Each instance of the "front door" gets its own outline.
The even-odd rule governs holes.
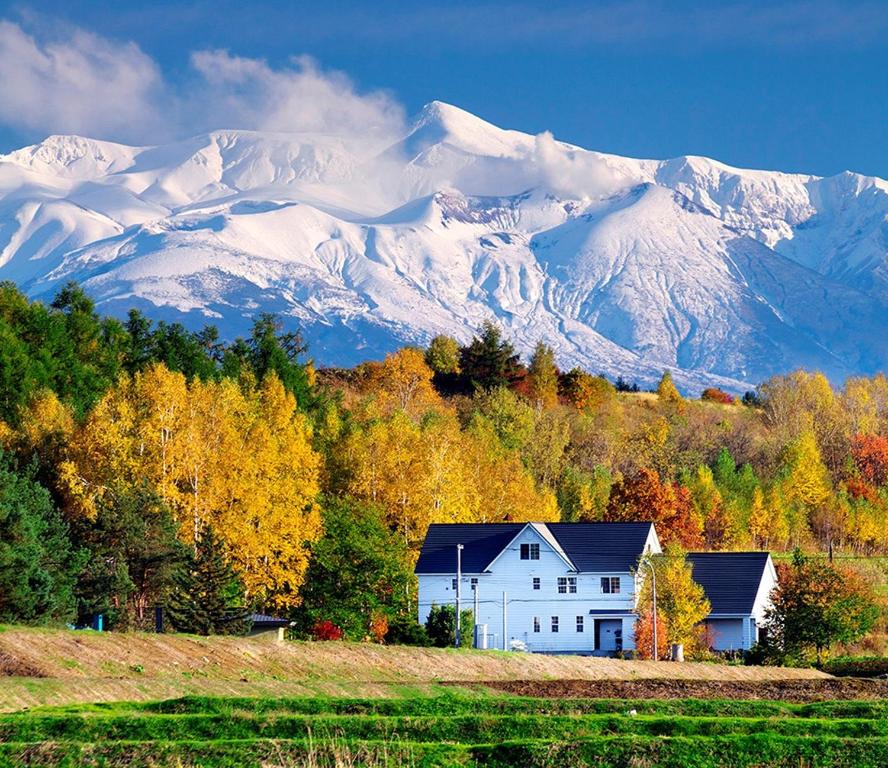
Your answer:
[[[616,653],[622,650],[622,620],[618,619],[600,619],[595,621],[595,651],[607,654]]]

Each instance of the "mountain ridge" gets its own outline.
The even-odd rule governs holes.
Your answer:
[[[320,363],[346,365],[443,332],[465,340],[487,319],[496,319],[524,353],[541,339],[553,346],[560,364],[651,382],[667,367],[687,389],[713,383],[738,391],[779,372],[801,366],[822,369],[834,379],[888,368],[888,343],[875,332],[888,318],[888,181],[849,172],[830,177],[739,169],[699,156],[642,161],[594,152],[551,138],[501,129],[452,105],[434,101],[389,144],[370,146],[332,135],[220,130],[165,145],[138,147],[64,135],[0,156],[0,279],[12,279],[32,296],[49,297],[65,280],[79,280],[104,310],[119,314],[136,304],[155,317],[196,325],[214,321],[225,336],[243,332],[255,312],[277,311],[287,323],[301,325]]]

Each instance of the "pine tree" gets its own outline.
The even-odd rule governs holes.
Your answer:
[[[215,534],[211,527],[207,527],[196,544],[195,550],[175,579],[176,587],[168,606],[168,617],[177,631],[203,635],[226,634],[230,635],[243,634],[249,629],[249,612],[244,604],[244,586],[226,558],[222,542]]]
[[[510,342],[502,338],[502,333],[498,326],[491,321],[487,321],[482,328],[481,336],[473,338],[472,342],[461,350],[460,365],[463,375],[473,388],[486,390],[501,386],[509,386],[520,376],[522,369],[519,358]]]

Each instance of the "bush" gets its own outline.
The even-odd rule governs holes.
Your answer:
[[[426,631],[432,644],[437,647],[451,647],[455,645],[455,607],[451,605],[437,606],[433,605],[426,623]],[[473,610],[463,610],[461,614],[461,647],[472,647],[473,642]]]
[[[729,405],[734,403],[734,397],[720,389],[716,387],[710,387],[705,389],[704,389],[701,395],[701,399],[705,401],[714,402]]]
[[[312,628],[311,634],[313,639],[320,641],[332,641],[341,640],[343,636],[343,630],[339,627],[329,620],[323,620],[317,622]]]
[[[388,644],[418,646],[428,646],[433,645],[431,641],[425,627],[417,622],[413,616],[401,614],[389,621],[389,629],[386,638]]]
[[[831,660],[823,665],[823,670],[833,676],[874,677],[888,675],[888,657],[880,656],[862,656],[860,657],[839,657]]]

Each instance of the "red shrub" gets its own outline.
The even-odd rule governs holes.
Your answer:
[[[703,390],[700,398],[703,400],[725,404],[729,405],[734,403],[734,397],[720,389],[715,387],[710,387]]]
[[[326,641],[330,641],[341,640],[343,636],[343,630],[339,627],[329,620],[323,620],[316,623],[312,629],[312,636],[315,640]]]

